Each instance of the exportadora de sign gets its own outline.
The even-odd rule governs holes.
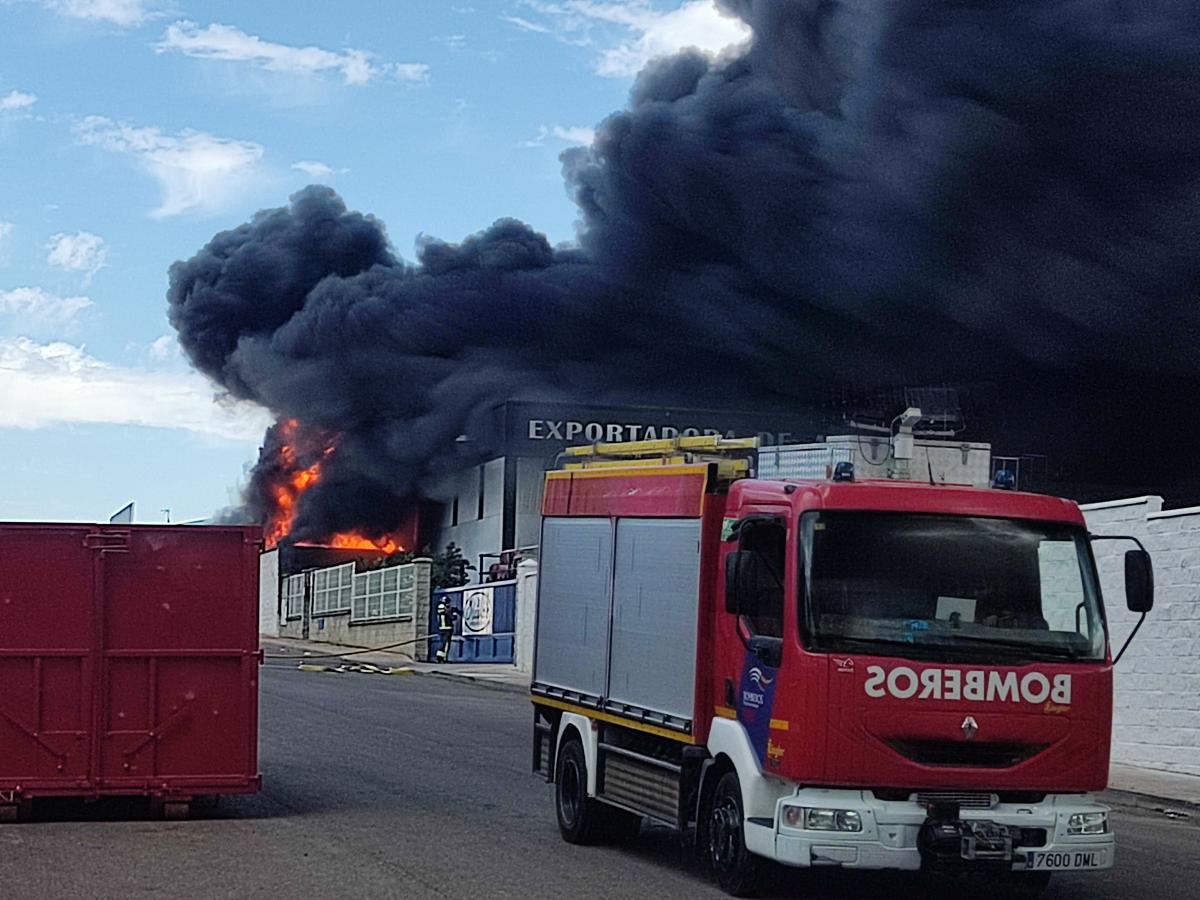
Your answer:
[[[598,441],[613,442],[668,439],[697,436],[718,436],[730,438],[749,436],[743,431],[724,429],[687,427],[678,427],[670,425],[648,425],[628,423],[605,423],[594,421],[529,419],[526,436],[530,441]],[[757,432],[763,446],[789,442],[792,438],[791,432]]]

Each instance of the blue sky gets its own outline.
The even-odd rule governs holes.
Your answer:
[[[557,155],[569,144],[588,141],[594,124],[623,105],[635,73],[648,58],[691,45],[714,51],[747,37],[741,25],[719,15],[708,0],[545,0],[411,0],[325,4],[104,0],[0,0],[0,479],[0,519],[101,520],[132,499],[140,521],[192,520],[230,503],[256,454],[266,412],[225,402],[181,357],[165,315],[166,271],[173,260],[189,257],[212,236],[313,182],[331,184],[350,205],[381,218],[398,253],[411,260],[420,233],[455,241],[503,216],[521,217],[557,242],[572,240],[575,211],[563,189]]]

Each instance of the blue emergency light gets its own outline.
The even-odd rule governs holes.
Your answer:
[[[1000,469],[995,473],[992,485],[993,488],[1001,490],[1016,490],[1016,479],[1015,475],[1011,470],[1005,469]]]

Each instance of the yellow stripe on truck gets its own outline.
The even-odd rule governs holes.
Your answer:
[[[730,707],[718,705],[714,707],[714,714],[718,717],[732,720],[737,718],[736,710]],[[788,720],[776,719],[770,719],[770,728],[774,730],[789,730],[790,724]]]
[[[535,695],[530,698],[535,706],[544,706],[575,713],[588,718],[624,727],[687,744],[694,744],[696,740],[693,736],[676,731],[585,707]]]

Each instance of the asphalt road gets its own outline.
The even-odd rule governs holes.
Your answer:
[[[135,898],[274,900],[380,900],[384,898],[655,898],[723,896],[665,829],[645,829],[635,842],[618,847],[575,847],[560,841],[554,820],[551,788],[529,773],[531,708],[520,694],[431,677],[312,673],[274,667],[264,672],[262,758],[266,787],[257,798],[230,798],[184,822],[151,822],[137,803],[41,803],[32,822],[0,826],[0,900],[129,900]],[[1059,876],[1046,895],[1050,898],[1172,900],[1200,895],[1200,829],[1194,824],[1122,812],[1114,818],[1119,839],[1118,868],[1098,876]],[[925,896],[922,885],[910,878],[779,871],[764,896],[786,898],[899,898]]]

